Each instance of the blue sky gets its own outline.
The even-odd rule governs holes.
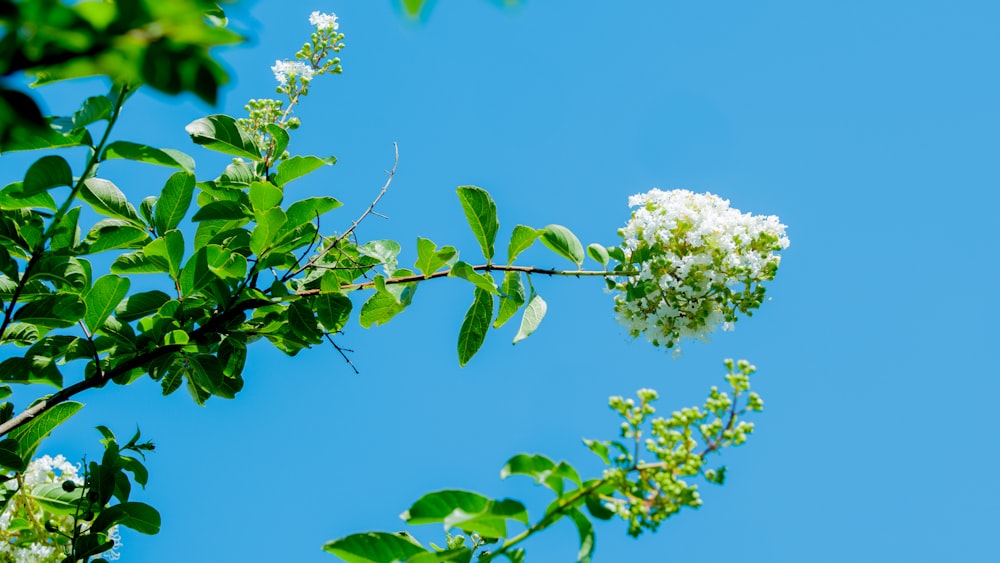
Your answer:
[[[338,156],[338,165],[292,185],[297,195],[331,194],[346,204],[326,222],[343,229],[376,195],[399,142],[399,172],[379,210],[391,220],[370,219],[358,230],[362,239],[397,238],[411,264],[417,235],[478,254],[454,192],[459,184],[488,188],[498,203],[502,245],[514,224],[564,224],[588,242],[617,243],[615,232],[628,219],[627,197],[654,187],[712,191],[746,212],[780,215],[792,241],[763,309],[708,344],[688,343],[679,359],[628,337],[613,319],[611,300],[599,279],[537,279],[535,288],[549,302],[548,315],[535,335],[511,348],[515,325],[490,334],[479,356],[459,369],[454,344],[472,290],[459,280],[438,280],[421,287],[411,308],[386,326],[365,330],[352,323],[341,340],[362,372],[356,376],[331,348],[315,349],[290,359],[262,344],[251,354],[246,388],[235,401],[212,400],[202,409],[181,392],[165,399],[150,381],[83,394],[87,408],[43,445],[46,452],[98,456],[96,423],[127,435],[137,424],[158,443],[144,500],[159,508],[165,521],[159,537],[124,533],[123,561],[334,561],[319,550],[324,541],[358,531],[403,529],[397,515],[423,493],[446,487],[527,499],[531,514],[540,515],[548,499],[525,482],[498,480],[499,468],[515,452],[541,453],[568,460],[589,475],[600,470],[579,439],[614,437],[618,422],[606,406],[606,397],[656,387],[664,412],[696,403],[721,379],[723,358],[748,358],[760,368],[754,384],[767,403],[750,444],[727,453],[728,484],[703,490],[705,506],[673,518],[656,534],[632,541],[619,521],[597,526],[597,561],[988,561],[1000,559],[995,533],[1000,487],[989,475],[999,460],[991,433],[999,387],[995,357],[997,230],[1000,83],[996,73],[1000,5],[993,2],[529,2],[505,11],[486,1],[441,1],[423,23],[405,21],[387,0],[317,4],[261,1],[231,10],[233,24],[253,41],[221,54],[235,78],[215,110],[190,99],[139,94],[128,108],[117,138],[182,149],[198,158],[200,179],[215,177],[223,160],[190,144],[182,126],[209,112],[239,114],[246,99],[273,95],[272,61],[290,57],[309,33],[309,11],[335,11],[347,36],[343,75],[317,82],[298,114],[305,124],[293,139],[292,152]],[[156,190],[170,172],[110,162],[102,170],[137,201]],[[568,523],[526,544],[530,561],[570,561],[576,553],[576,531]],[[41,91],[54,113],[71,112],[81,90],[59,85]],[[561,260],[541,248],[526,253],[527,263],[558,267]],[[6,182],[18,177],[17,154],[0,172]],[[410,530],[436,542],[438,527]]]

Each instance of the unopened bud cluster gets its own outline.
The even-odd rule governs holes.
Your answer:
[[[776,253],[790,245],[784,228],[776,216],[755,216],[730,207],[729,201],[711,194],[696,194],[686,190],[663,191],[655,189],[629,198],[629,206],[636,207],[628,224],[619,231],[624,269],[635,273],[616,282],[615,308],[619,320],[634,338],[643,335],[656,346],[677,347],[682,337],[703,339],[721,325],[729,330],[739,313],[750,315],[764,300],[765,289],[762,283],[775,277],[781,257]]]
[[[658,397],[655,391],[643,389],[638,392],[638,400],[615,397],[609,398],[609,406],[623,418],[621,437],[628,442],[588,442],[589,446],[612,466],[605,471],[604,478],[614,486],[614,494],[599,496],[606,508],[628,522],[630,535],[636,536],[647,530],[656,530],[662,522],[685,507],[696,508],[702,504],[697,485],[689,481],[700,474],[708,483],[723,484],[726,468],[704,468],[706,456],[725,447],[741,445],[753,431],[753,424],[739,419],[745,412],[761,410],[763,403],[758,395],[749,391],[749,376],[756,368],[741,359],[737,367],[728,359],[726,380],[730,383],[732,396],[713,387],[703,406],[687,407],[674,412],[668,417],[653,417],[655,410],[651,404]],[[652,455],[656,460],[646,461],[638,458],[641,453]]]

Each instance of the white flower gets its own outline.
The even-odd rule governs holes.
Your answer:
[[[304,81],[308,81],[312,79],[314,71],[312,67],[300,61],[284,61],[276,60],[275,64],[271,68],[276,80],[283,86],[286,85],[291,77],[296,76],[300,77]]]
[[[619,321],[635,336],[644,335],[652,344],[675,348],[683,337],[707,340],[707,335],[720,326],[725,330],[731,330],[739,312],[747,314],[760,306],[764,298],[763,282],[774,278],[781,257],[774,253],[789,246],[785,228],[775,216],[755,216],[730,207],[729,201],[711,194],[696,194],[686,190],[663,191],[655,188],[647,193],[631,196],[629,206],[636,207],[629,222],[619,233],[623,239],[621,247],[626,259],[622,268],[636,272],[616,283],[615,307]]]
[[[310,24],[314,25],[319,31],[330,29],[335,31],[339,29],[339,23],[337,23],[337,16],[333,13],[327,14],[315,11],[310,14],[309,19]]]

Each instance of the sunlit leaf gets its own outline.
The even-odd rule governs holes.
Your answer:
[[[183,152],[172,149],[151,147],[146,145],[125,141],[117,141],[109,144],[103,153],[102,160],[115,159],[124,159],[181,169],[192,175],[195,167],[195,162],[193,158]]]
[[[472,266],[462,261],[458,261],[453,265],[449,274],[450,277],[455,277],[466,280],[473,284],[478,288],[488,292],[492,295],[498,295],[499,293],[492,277],[488,274],[483,274],[476,272]]]
[[[541,231],[522,225],[516,225],[512,232],[508,248],[508,264],[512,264],[517,256],[522,252],[531,246],[540,235]]]
[[[178,172],[169,177],[155,205],[154,212],[154,222],[157,232],[162,234],[177,227],[187,212],[192,200],[195,184],[195,178],[193,174],[184,172]]]
[[[107,318],[118,306],[127,293],[130,286],[129,279],[113,275],[106,275],[97,279],[88,293],[83,297],[87,308],[83,321],[92,334],[99,329]]]
[[[58,186],[71,186],[73,182],[72,171],[67,161],[60,156],[50,155],[41,158],[33,163],[28,169],[25,175],[22,190],[24,196],[31,196]]]
[[[540,296],[534,295],[530,300],[524,311],[520,327],[513,341],[514,344],[528,337],[537,329],[545,314],[547,309],[547,304]]]
[[[290,158],[282,161],[278,164],[277,171],[274,177],[274,183],[278,186],[284,186],[290,181],[308,174],[324,166],[335,164],[337,158],[333,157],[322,158],[314,156],[294,156]]]
[[[428,552],[408,535],[401,535],[378,532],[353,534],[337,540],[331,541],[324,545],[323,549],[348,563],[393,563],[408,560],[411,556]]]
[[[110,181],[98,178],[89,178],[83,182],[80,192],[80,197],[94,208],[98,213],[127,220],[141,228],[145,225],[135,209],[127,200],[123,192]]]
[[[458,195],[469,225],[487,260],[491,261],[494,254],[494,244],[496,235],[499,228],[495,203],[490,195],[484,189],[474,186],[462,186],[457,189]]]
[[[458,353],[460,366],[466,365],[480,348],[484,341],[489,328],[493,312],[493,296],[488,290],[476,287],[474,301],[467,312],[460,329],[458,343]]]
[[[516,271],[509,271],[505,273],[503,284],[500,289],[500,303],[497,317],[493,324],[494,328],[498,328],[506,324],[509,320],[525,302],[526,298],[521,273]]]
[[[215,114],[196,120],[188,124],[185,129],[195,143],[212,150],[257,161],[261,160],[260,150],[254,142],[251,133],[237,123],[235,119],[227,115]]]

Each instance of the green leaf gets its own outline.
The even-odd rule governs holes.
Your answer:
[[[276,207],[261,213],[256,213],[257,224],[254,228],[251,234],[250,247],[251,251],[258,256],[261,256],[267,252],[287,220],[284,211]]]
[[[411,557],[428,552],[408,535],[400,535],[381,532],[370,532],[351,535],[326,543],[323,549],[348,563],[393,563],[407,560]]]
[[[593,259],[605,267],[609,264],[610,258],[608,251],[604,246],[596,243],[593,243],[587,246],[587,254]]]
[[[313,306],[319,321],[328,332],[335,333],[341,330],[347,324],[352,308],[352,301],[346,296],[339,293],[321,293],[314,298],[313,302]]]
[[[497,317],[493,324],[494,328],[499,328],[508,322],[509,320],[525,302],[525,291],[523,286],[521,273],[516,271],[506,271],[504,281],[500,289],[500,303]]]
[[[295,202],[287,209],[286,214],[288,223],[286,228],[290,227],[294,228],[318,219],[318,217],[328,212],[341,206],[341,202],[332,197],[327,196],[319,197],[309,198]]]
[[[308,174],[326,165],[333,165],[336,161],[335,157],[320,158],[315,156],[295,156],[279,162],[273,182],[278,186],[284,187],[288,182]]]
[[[547,305],[543,299],[538,295],[534,295],[530,300],[524,311],[521,324],[517,334],[514,338],[513,344],[525,339],[533,333],[537,329],[545,314],[547,309]]]
[[[29,197],[55,187],[62,186],[71,186],[73,182],[72,170],[66,160],[59,156],[49,155],[35,161],[28,169],[25,175],[22,190],[24,196]]]
[[[508,248],[508,264],[512,264],[517,256],[532,245],[541,234],[541,231],[522,225],[517,225],[513,230]]]
[[[604,505],[596,494],[591,494],[586,496],[585,503],[589,513],[596,518],[603,520],[608,520],[615,516],[615,513]]]
[[[4,187],[0,192],[0,208],[12,210],[15,209],[47,209],[55,211],[57,207],[53,198],[50,194],[44,191],[39,192],[32,195],[27,195],[23,187],[23,182],[15,182]]]
[[[434,243],[428,239],[418,237],[417,242],[417,249],[418,257],[415,266],[426,278],[443,266],[452,262],[458,255],[457,250],[452,246],[448,246],[438,249]]]
[[[30,497],[37,503],[47,512],[62,516],[72,516],[75,512],[78,506],[78,502],[82,496],[83,490],[79,488],[71,492],[65,491],[60,484],[48,483],[44,483],[31,487]]]
[[[194,173],[195,163],[193,158],[183,152],[172,149],[160,149],[141,144],[124,141],[116,141],[106,147],[101,160],[118,159],[124,159],[180,169],[190,174]]]
[[[94,210],[101,214],[126,220],[140,228],[144,228],[144,224],[135,209],[127,200],[124,194],[110,181],[98,178],[89,178],[83,182],[80,192],[80,197],[94,208]]]
[[[488,292],[492,295],[499,295],[496,285],[493,279],[490,275],[477,273],[472,266],[464,262],[458,261],[452,267],[448,277],[455,277],[466,280],[472,283],[477,287]]]
[[[403,520],[412,525],[432,523],[442,523],[446,531],[455,528],[476,532],[487,537],[506,537],[506,519],[512,519],[527,525],[529,520],[524,506],[519,502],[508,499],[497,501],[472,492],[457,490],[445,490],[427,494],[422,497],[400,516]]]
[[[493,297],[491,293],[483,289],[477,287],[475,291],[475,300],[467,312],[460,330],[458,344],[458,353],[460,366],[466,365],[483,344],[492,319],[493,307]]]
[[[518,454],[510,459],[501,470],[501,478],[505,479],[511,475],[520,474],[533,477],[538,484],[542,484],[551,489],[558,495],[562,495],[564,488],[564,479],[568,479],[579,487],[582,483],[576,470],[565,462],[561,462],[557,465],[548,458],[541,455]]]
[[[169,177],[154,207],[154,224],[158,233],[164,233],[176,228],[188,211],[193,195],[195,184],[195,178],[193,174],[185,172],[178,172]]]
[[[93,142],[88,130],[84,129],[70,131],[65,134],[52,128],[50,123],[50,126],[35,130],[26,135],[21,135],[11,139],[4,140],[0,146],[0,153],[19,151],[79,146],[83,145],[92,146]]]
[[[133,294],[119,304],[115,311],[116,317],[123,322],[130,322],[155,313],[160,307],[171,299],[169,295],[159,290],[152,290]]]
[[[27,464],[17,453],[18,444],[15,440],[9,439],[0,440],[0,465],[13,471],[22,472],[26,469]]]
[[[12,430],[6,437],[18,441],[17,454],[26,462],[30,460],[42,439],[82,408],[83,404],[76,402],[68,401],[55,405],[50,409],[35,417],[25,424]]]
[[[227,221],[246,220],[254,216],[252,211],[244,205],[236,201],[225,200],[209,202],[199,209],[192,218],[192,222],[198,222],[212,220],[225,220]]]
[[[86,306],[79,296],[70,294],[60,294],[45,297],[25,304],[15,311],[12,320],[31,324],[49,329],[54,328],[66,328],[72,326],[81,319],[86,312]]]
[[[411,302],[416,289],[415,284],[398,284],[403,286],[398,295],[384,289],[376,291],[363,305],[359,316],[359,322],[363,328],[369,328],[373,325],[383,325],[396,315],[404,310]],[[377,281],[381,276],[376,277]]]
[[[399,243],[392,240],[375,240],[368,242],[361,246],[357,247],[357,249],[361,255],[377,259],[383,265],[386,275],[391,276],[396,271],[398,263],[397,257],[401,250]]]
[[[271,135],[274,145],[271,153],[273,158],[280,158],[285,151],[290,140],[289,133],[280,125],[274,123],[265,124],[265,130]]]
[[[149,240],[149,235],[145,230],[137,228],[130,222],[124,220],[107,218],[100,221],[93,226],[85,239],[86,245],[82,252],[89,254],[94,254],[108,250],[139,248],[143,247]]]
[[[122,274],[157,273],[169,273],[170,271],[167,262],[161,258],[148,256],[141,250],[121,255],[112,263],[110,269],[111,273]]]
[[[159,532],[161,524],[161,518],[156,509],[144,503],[138,502],[125,502],[104,509],[94,521],[92,526],[95,530],[106,531],[113,525],[118,524],[132,529],[143,534],[154,535]]]
[[[76,293],[81,293],[86,290],[89,284],[89,263],[71,256],[45,255],[37,261],[32,271],[32,278],[51,282],[58,290]]]
[[[593,529],[593,525],[590,521],[579,509],[573,508],[566,513],[574,522],[578,530],[580,541],[580,546],[577,557],[577,563],[590,563],[591,561],[595,546],[595,535]]]
[[[175,280],[177,279],[182,265],[184,252],[184,245],[183,236],[181,232],[177,230],[171,230],[164,233],[158,238],[146,245],[142,251],[147,258],[160,259],[166,264],[167,270]]]
[[[253,136],[233,118],[227,115],[215,114],[196,120],[188,124],[185,129],[195,143],[215,151],[256,161],[261,160],[260,150],[253,140]]]
[[[29,384],[46,383],[58,389],[62,389],[63,377],[54,359],[49,357],[34,355],[30,352],[24,357],[8,358],[0,363],[0,381],[11,383]]]
[[[578,238],[568,229],[560,225],[551,224],[545,227],[542,231],[540,236],[543,243],[549,248],[559,255],[573,262],[579,266],[584,260],[584,250]]]
[[[105,275],[95,281],[93,286],[84,298],[87,309],[83,321],[92,334],[100,329],[107,317],[116,309],[128,292],[130,285],[129,279],[113,275]]]
[[[113,102],[106,96],[93,96],[86,99],[72,117],[72,124],[73,128],[81,128],[101,120],[107,120],[110,116],[113,110]]]
[[[312,344],[320,342],[321,332],[317,324],[316,318],[312,310],[304,301],[294,301],[287,307],[288,319],[288,325],[291,329],[294,335],[304,341]]]
[[[264,212],[272,208],[277,206],[281,203],[283,196],[282,190],[274,185],[264,182],[252,182],[249,187],[249,196],[253,210],[257,212]]]
[[[496,235],[499,228],[495,203],[487,191],[475,186],[461,186],[456,190],[468,222],[476,239],[479,243],[487,261],[491,261],[494,254],[494,244]]]

